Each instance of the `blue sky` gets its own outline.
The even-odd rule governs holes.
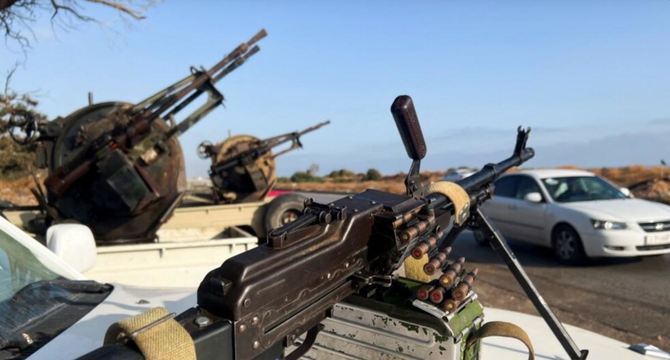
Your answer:
[[[86,104],[87,92],[92,90],[96,101],[121,100],[135,102],[186,75],[190,65],[211,66],[229,51],[264,27],[270,35],[260,42],[261,52],[217,85],[227,98],[226,104],[181,137],[189,177],[206,175],[207,162],[196,157],[195,148],[203,140],[220,141],[230,132],[265,137],[301,129],[330,118],[333,124],[303,138],[304,148],[279,159],[279,173],[284,176],[318,162],[322,173],[345,167],[359,172],[374,166],[386,174],[406,170],[409,164],[388,108],[399,93],[413,96],[429,149],[424,168],[436,170],[459,165],[477,166],[503,158],[512,150],[517,125],[533,126],[529,143],[539,153],[527,166],[579,165],[584,166],[616,166],[632,164],[657,164],[661,158],[670,159],[668,140],[670,130],[670,1],[657,1],[469,2],[338,1],[329,3],[310,1],[197,1],[169,0],[148,11],[146,20],[126,25],[111,12],[91,6],[90,11],[109,24],[107,29],[88,23],[68,32],[50,26],[47,15],[33,27],[37,41],[12,81],[18,91],[39,91],[42,110],[51,117],[64,116]],[[0,47],[0,72],[24,56],[12,46]]]

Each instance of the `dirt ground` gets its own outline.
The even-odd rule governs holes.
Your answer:
[[[12,181],[8,181],[0,180],[0,200],[7,201],[17,205],[37,205],[37,201],[30,191],[30,188],[35,188],[35,183],[31,177],[26,177]]]
[[[609,323],[604,319],[596,319],[575,311],[576,310],[550,301],[551,309],[561,322],[569,324],[613,338],[628,344],[641,343],[651,344],[665,350],[669,350],[668,340],[661,335],[647,334],[641,334],[619,327],[615,324]],[[520,288],[511,290],[484,278],[478,282],[476,290],[484,306],[520,312],[539,316],[533,305]],[[504,267],[487,269],[487,275],[494,273],[501,274],[509,271]],[[668,319],[659,318],[667,325]],[[577,344],[588,348],[587,344]],[[514,281],[510,274],[510,281]],[[547,292],[543,292],[543,296],[546,296]]]

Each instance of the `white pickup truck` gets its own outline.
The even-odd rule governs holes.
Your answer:
[[[37,241],[4,219],[0,218],[0,359],[26,358],[35,359],[72,359],[85,354],[101,346],[106,329],[114,322],[158,306],[166,307],[170,311],[178,313],[196,305],[196,297],[193,289],[135,287],[126,285],[107,284],[91,281]],[[399,321],[388,315],[369,308],[343,303],[336,305],[332,318],[325,321],[325,330],[321,332],[308,356],[313,359],[459,359],[461,354],[453,345],[454,338],[435,336],[431,329],[417,323]],[[541,318],[502,310],[485,309],[486,321],[499,320],[513,322],[526,330],[534,343],[537,359],[563,359],[566,355]],[[585,330],[569,326],[568,329],[579,346],[590,349],[589,359],[648,359],[648,357],[629,350],[628,345]],[[528,352],[522,344],[510,339],[494,338],[484,340],[480,353],[482,359],[528,359]],[[71,235],[86,234],[81,225],[74,225],[66,232]],[[62,241],[56,238],[55,243]]]
[[[44,237],[31,234],[45,245],[58,253],[88,278],[98,281],[140,286],[164,287],[195,287],[207,272],[221,264],[225,259],[257,246],[259,238],[264,238],[267,229],[277,227],[297,217],[302,209],[306,197],[296,194],[282,194],[262,202],[222,205],[215,205],[198,201],[196,197],[188,197],[167,222],[163,224],[157,233],[157,240],[152,243],[97,245],[86,227],[72,226],[68,224],[52,226]],[[3,211],[4,218],[26,231],[39,215],[39,210],[20,208]]]

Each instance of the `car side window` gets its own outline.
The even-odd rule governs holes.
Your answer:
[[[521,176],[518,182],[516,191],[515,198],[522,200],[524,200],[527,194],[531,193],[536,192],[541,194],[541,191],[536,181],[529,177]]]
[[[507,197],[515,197],[517,186],[519,176],[506,176],[496,181],[494,185],[494,196]]]

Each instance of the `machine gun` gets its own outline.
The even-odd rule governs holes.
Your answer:
[[[220,203],[239,203],[261,201],[273,187],[276,181],[276,171],[275,158],[302,147],[300,140],[301,136],[316,130],[330,123],[330,121],[326,121],[301,131],[284,134],[261,140],[255,137],[247,135],[237,135],[215,145],[209,142],[202,142],[198,148],[198,155],[202,158],[211,158],[212,163],[209,172],[216,201]],[[272,153],[272,149],[288,142],[292,143],[289,147],[275,154]]]
[[[243,64],[260,49],[256,43],[267,35],[264,29],[247,41],[237,47],[209,70],[192,68],[190,75],[136,104],[118,102],[92,103],[64,118],[58,118],[53,121],[37,121],[26,113],[17,113],[9,123],[9,134],[20,143],[38,141],[38,167],[48,168],[48,175],[44,181],[46,195],[39,184],[34,194],[48,215],[48,221],[74,220],[90,226],[97,240],[105,242],[152,240],[158,227],[170,217],[174,209],[180,202],[186,187],[183,155],[177,138],[224,102],[224,96],[214,87],[217,82]],[[207,100],[177,123],[176,116],[206,92]]]
[[[198,305],[175,318],[189,333],[195,344],[195,351],[199,359],[209,358],[209,354],[232,359],[298,359],[310,349],[321,328],[319,323],[328,317],[334,305],[352,296],[369,297],[395,287],[402,287],[395,273],[420,244],[430,243],[428,254],[442,253],[451,244],[450,237],[442,238],[442,232],[451,234],[473,226],[484,227],[492,245],[502,256],[572,359],[585,359],[589,351],[580,351],[541,298],[501,236],[479,210],[479,205],[491,197],[493,182],[504,172],[527,161],[535,155],[533,149],[526,147],[529,131],[519,128],[514,152],[510,157],[496,164],[489,164],[473,175],[456,183],[442,183],[424,190],[417,177],[421,159],[426,155],[426,147],[411,98],[407,96],[398,96],[391,109],[409,156],[414,162],[406,180],[408,195],[400,195],[374,190],[346,197],[327,205],[307,200],[303,214],[296,220],[269,233],[267,243],[229,259],[205,277],[198,289]],[[477,274],[476,270],[463,275],[452,294],[459,301],[467,294]],[[87,358],[107,358],[118,351],[134,353],[128,347],[113,343],[90,354]],[[415,299],[412,304],[441,321],[446,314]],[[284,355],[285,347],[297,345],[291,353]],[[297,337],[305,334],[305,339],[298,346]],[[430,238],[440,239],[431,244]]]

